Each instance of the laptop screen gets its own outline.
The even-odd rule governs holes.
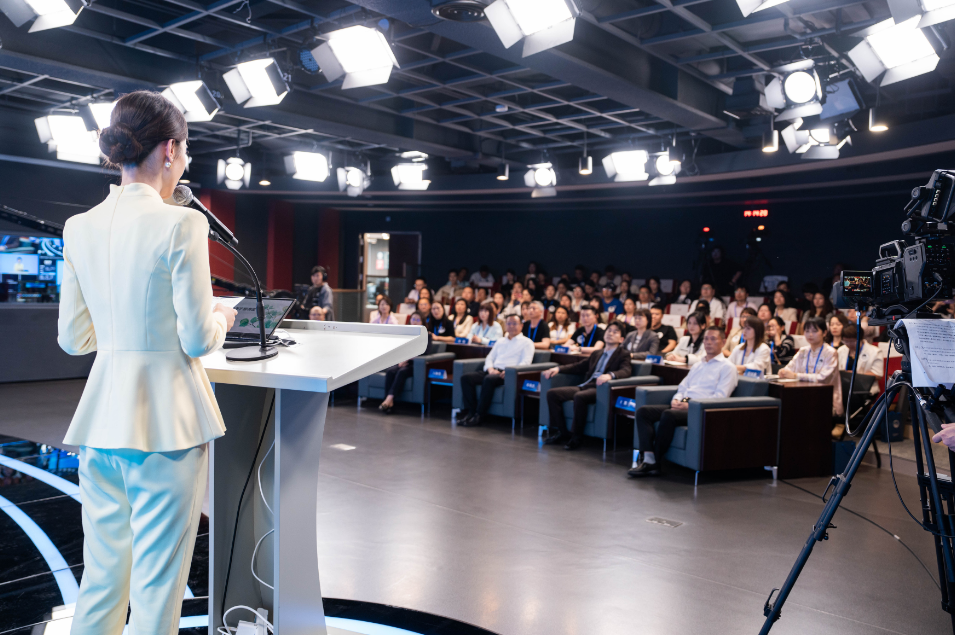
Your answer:
[[[231,340],[244,339],[257,339],[259,334],[259,327],[256,312],[256,302],[254,298],[241,298],[233,306],[238,312],[233,326],[227,334],[227,339]],[[294,301],[293,299],[278,299],[264,298],[265,324],[266,338],[273,333],[289,311]]]

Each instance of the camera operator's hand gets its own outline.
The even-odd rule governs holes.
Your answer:
[[[935,443],[941,443],[948,447],[950,451],[955,451],[955,423],[944,423],[940,426],[944,429],[933,436],[932,441]]]

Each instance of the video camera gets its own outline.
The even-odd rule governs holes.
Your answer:
[[[950,299],[955,281],[955,266],[952,261],[955,250],[955,225],[948,224],[955,212],[955,171],[936,170],[927,184],[913,189],[911,199],[904,209],[908,216],[902,225],[903,234],[914,238],[914,244],[910,245],[904,240],[897,240],[881,245],[876,265],[872,271],[842,271],[840,283],[834,291],[834,304],[839,308],[872,306],[869,323],[873,325],[890,324],[911,314],[932,299]]]

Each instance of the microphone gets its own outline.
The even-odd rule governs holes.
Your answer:
[[[238,246],[238,240],[230,230],[210,211],[197,199],[193,195],[192,191],[189,187],[180,184],[175,187],[173,194],[171,198],[175,205],[191,207],[203,213],[208,219],[210,226],[210,233],[216,233],[224,242],[234,246]]]

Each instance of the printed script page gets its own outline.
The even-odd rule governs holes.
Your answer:
[[[955,384],[955,320],[931,319],[903,320],[909,337],[913,383],[917,387],[928,387],[933,388],[942,383],[950,388]]]

